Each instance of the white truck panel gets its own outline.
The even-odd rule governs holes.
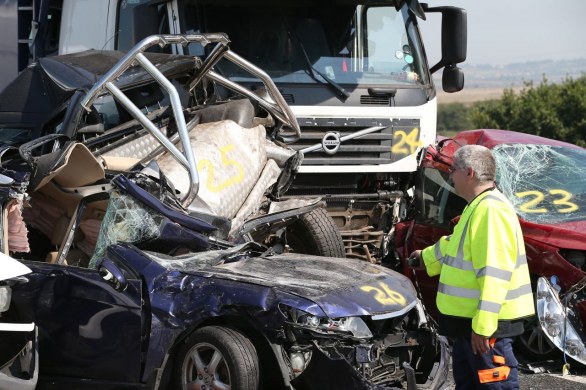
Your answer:
[[[65,0],[63,4],[63,9],[62,20],[69,22],[61,24],[60,34],[59,55],[77,52],[90,49],[103,50],[113,50],[115,41],[116,9],[117,2],[112,0]]]
[[[411,172],[417,170],[417,154],[420,148],[434,144],[436,135],[437,99],[435,98],[421,106],[407,107],[372,107],[350,106],[290,106],[296,117],[337,118],[353,118],[416,119],[420,121],[419,137],[420,145],[415,152],[404,158],[391,164],[371,165],[302,165],[298,171],[302,173],[341,173],[346,172],[350,173],[371,172]]]

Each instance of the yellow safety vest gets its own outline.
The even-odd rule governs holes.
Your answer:
[[[465,209],[451,236],[442,237],[436,244],[423,250],[422,255],[429,276],[440,275],[438,291],[436,300],[438,309],[442,314],[472,319],[472,328],[477,334],[489,337],[497,330],[499,320],[512,320],[534,315],[534,304],[522,232],[516,213],[507,199],[495,188],[476,197]]]

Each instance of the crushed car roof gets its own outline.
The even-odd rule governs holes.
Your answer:
[[[42,58],[27,68],[10,84],[0,94],[0,127],[30,128],[35,129],[49,120],[63,104],[67,102],[76,90],[89,90],[97,81],[121,59],[124,53],[116,51],[101,51],[91,50],[83,52],[60,56]],[[197,59],[193,57],[154,53],[144,53],[147,58],[156,65],[163,74],[169,78],[194,70]],[[151,81],[152,77],[141,67],[133,67],[121,75],[115,82],[116,86],[122,90]]]

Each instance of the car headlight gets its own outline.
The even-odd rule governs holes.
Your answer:
[[[557,293],[553,288],[549,281],[544,277],[539,277],[537,284],[537,294],[536,298],[537,304],[537,313],[540,324],[544,332],[548,337],[560,350],[565,351],[566,354],[582,364],[586,364],[586,347],[583,341],[572,325],[567,316],[564,308]]]
[[[326,317],[319,317],[307,312],[292,307],[281,303],[279,306],[281,312],[286,318],[288,322],[298,327],[308,329],[308,330],[324,334],[329,334],[333,333],[351,335],[356,338],[372,338],[373,336],[370,330],[364,321],[359,317],[343,317],[334,319]]]
[[[11,288],[8,286],[0,286],[0,313],[8,311],[10,305],[11,297]]]

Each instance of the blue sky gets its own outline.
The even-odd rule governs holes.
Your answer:
[[[586,0],[490,0],[428,0],[430,6],[452,5],[466,9],[468,16],[468,54],[466,63],[472,65],[501,65],[513,63],[549,59],[553,60],[586,58]],[[428,59],[433,63],[440,58],[440,16],[431,15],[427,21],[419,21],[428,54]]]

